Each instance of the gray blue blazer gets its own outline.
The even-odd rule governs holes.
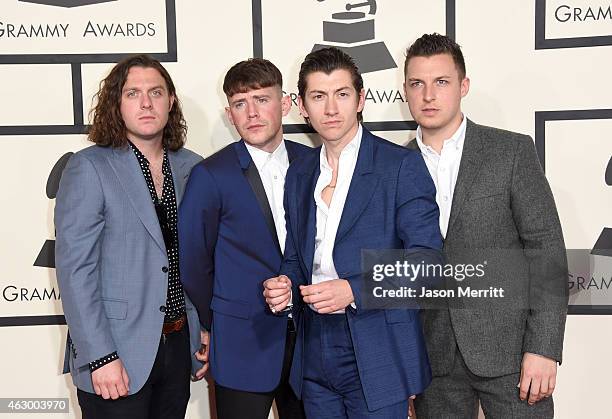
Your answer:
[[[157,353],[164,317],[168,280],[168,259],[161,230],[142,171],[132,150],[92,146],[74,154],[70,159],[62,175],[55,208],[56,244],[56,272],[69,333],[66,346],[64,373],[71,372],[74,384],[83,391],[94,393],[88,364],[116,350],[130,377],[129,395],[140,390],[148,378]],[[180,203],[191,168],[201,160],[200,156],[186,149],[168,153],[174,181],[177,203]],[[186,304],[192,355],[200,348],[200,328],[197,312],[186,296]],[[193,357],[193,371],[202,365]]]

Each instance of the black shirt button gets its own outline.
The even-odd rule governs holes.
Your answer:
[[[162,272],[166,273],[168,272],[168,268],[165,266],[162,267]]]
[[[161,311],[159,312],[164,312],[166,311],[166,307],[162,305],[163,306],[160,306],[159,310]]]

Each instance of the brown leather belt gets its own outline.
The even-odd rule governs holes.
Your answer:
[[[162,334],[166,335],[175,332],[182,330],[185,324],[186,320],[186,316],[184,313],[180,318],[174,321],[170,322],[164,322],[162,330]]]

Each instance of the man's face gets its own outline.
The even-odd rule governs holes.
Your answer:
[[[338,69],[329,74],[322,72],[315,72],[306,76],[306,86],[304,98],[299,98],[298,103],[302,115],[309,118],[311,124],[325,142],[341,142],[345,144],[351,141],[357,131],[358,125],[358,119],[357,114],[363,110],[364,104],[364,91],[358,92],[354,88],[350,72],[343,69]]]
[[[251,90],[244,93],[237,93],[227,99],[229,106],[224,109],[229,120],[236,129],[245,142],[252,146],[268,152],[273,152],[282,140],[282,117],[287,115],[291,107],[291,102],[289,96],[283,96],[279,86],[272,86],[263,88]]]
[[[163,130],[167,123],[169,113],[173,105],[174,97],[170,95],[165,81],[161,74],[154,68],[133,67],[129,70],[127,78],[122,90],[120,109],[127,133],[127,138],[133,142],[155,140],[162,140]]]
[[[461,99],[469,92],[469,79],[465,78],[461,79],[456,66],[450,54],[439,54],[428,57],[414,57],[409,60],[405,77],[404,89],[410,111],[413,117],[424,132],[441,132],[450,136],[458,127],[462,118],[460,106]]]

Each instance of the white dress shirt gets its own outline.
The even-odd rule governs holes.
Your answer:
[[[353,140],[345,146],[340,155],[336,185],[329,206],[323,201],[322,191],[332,180],[332,169],[328,162],[325,145],[322,146],[320,154],[320,175],[317,181],[314,192],[314,198],[316,205],[316,229],[312,276],[312,284],[316,284],[330,280],[339,279],[334,265],[333,252],[336,235],[355,168],[362,137],[362,128],[360,124],[358,130]],[[344,313],[343,309],[333,313]]]
[[[271,153],[264,151],[245,143],[247,149],[258,171],[272,212],[278,240],[281,250],[284,251],[286,236],[285,214],[283,201],[285,177],[289,166],[289,161],[284,139],[275,150]]]
[[[417,127],[416,140],[421,151],[425,162],[436,187],[436,199],[440,212],[440,216],[439,220],[441,233],[445,238],[447,233],[454,191],[457,180],[465,137],[466,123],[467,117],[463,116],[462,123],[455,133],[448,139],[444,141],[443,147],[439,155],[432,147],[423,144],[421,128]]]
[[[463,119],[457,130],[449,139],[444,141],[440,155],[431,147],[423,143],[423,137],[421,131],[421,127],[417,127],[417,135],[416,139],[430,174],[436,186],[436,201],[440,210],[440,231],[445,239],[448,228],[448,222],[456,186],[459,172],[459,166],[463,152],[463,144],[465,141],[465,130],[467,119],[464,115]]]

